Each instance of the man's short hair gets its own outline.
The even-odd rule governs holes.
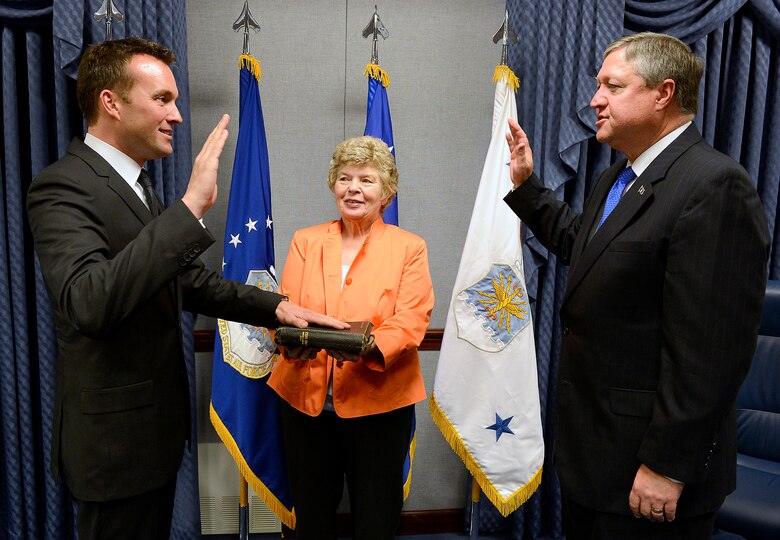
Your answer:
[[[697,114],[699,85],[704,69],[703,60],[693,53],[689,46],[673,36],[649,32],[643,32],[619,38],[607,47],[604,53],[604,58],[616,50],[623,50],[626,61],[630,62],[638,75],[643,78],[646,86],[655,87],[666,79],[674,79],[676,101],[681,112],[687,114]]]
[[[149,55],[169,65],[175,63],[175,53],[159,43],[135,37],[125,39],[108,41],[88,47],[80,63],[77,79],[77,100],[89,126],[97,122],[99,97],[102,90],[109,89],[119,94],[126,101],[134,82],[126,67],[134,55]]]

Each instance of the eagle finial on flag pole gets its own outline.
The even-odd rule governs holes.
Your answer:
[[[103,2],[98,10],[94,14],[94,20],[98,22],[102,19],[105,19],[106,31],[106,41],[109,41],[113,39],[112,34],[112,23],[114,19],[117,22],[122,22],[124,17],[122,13],[118,11],[114,4],[113,0],[103,0]]]

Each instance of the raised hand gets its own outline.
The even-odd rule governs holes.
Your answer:
[[[213,206],[217,199],[217,175],[219,163],[219,159],[228,136],[227,126],[230,119],[229,115],[225,114],[207,138],[201,150],[195,159],[188,187],[182,200],[198,220]]]
[[[515,119],[509,117],[508,126],[509,130],[506,135],[506,139],[511,153],[510,170],[511,179],[514,187],[518,187],[528,179],[533,172],[533,156],[527,136]]]

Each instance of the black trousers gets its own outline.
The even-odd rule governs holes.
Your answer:
[[[403,463],[408,452],[414,409],[413,405],[385,413],[357,418],[340,418],[334,412],[324,411],[317,417],[310,417],[282,402],[281,413],[289,480],[294,502],[296,518],[296,539],[301,540],[328,540],[337,538],[337,510],[341,499],[345,478],[348,488],[354,540],[372,540],[393,539],[397,528],[403,503]]]
[[[687,518],[678,517],[672,522],[653,522],[644,518],[636,518],[631,515],[624,515],[599,512],[583,506],[563,496],[563,530],[567,540],[711,540],[713,532],[715,513],[711,513]],[[627,496],[625,505],[629,505]]]
[[[169,540],[176,485],[176,475],[161,488],[132,497],[102,502],[85,501],[77,500],[77,525],[79,540]]]

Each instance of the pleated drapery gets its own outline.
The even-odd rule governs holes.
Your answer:
[[[105,24],[92,18],[100,3],[77,0],[0,0],[0,57],[2,73],[2,189],[0,193],[0,230],[0,437],[0,539],[66,539],[75,537],[74,508],[63,484],[54,485],[49,470],[57,349],[51,309],[34,253],[24,208],[25,195],[31,181],[42,169],[63,155],[72,137],[84,135],[83,120],[75,99],[75,77],[81,57],[87,45],[105,40]],[[138,36],[158,41],[177,52],[177,62],[173,68],[180,94],[177,104],[184,119],[174,140],[174,156],[148,164],[153,183],[166,206],[182,196],[187,186],[192,162],[187,61],[186,4],[184,0],[127,0],[117,3],[124,16],[124,23],[113,23],[113,37]],[[200,534],[196,444],[192,444],[184,459],[178,481],[172,538],[197,538]],[[184,334],[193,412],[195,396],[193,330],[193,318],[185,313]],[[193,441],[197,441],[195,414],[192,421]]]
[[[554,0],[539,2],[533,0],[506,0],[511,24],[520,40],[509,48],[509,65],[522,81],[517,95],[519,120],[531,142],[537,174],[552,191],[579,211],[597,175],[618,158],[615,152],[595,141],[595,114],[588,105],[595,90],[594,78],[602,62],[602,54],[607,45],[621,36],[647,30],[671,34],[689,44],[705,61],[705,74],[701,85],[699,108],[695,121],[708,143],[743,164],[757,186],[774,240],[769,265],[770,279],[780,278],[780,258],[777,209],[780,178],[780,110],[780,67],[778,63],[778,39],[780,35],[780,8],[775,0]],[[525,228],[524,251],[527,286],[533,302],[542,419],[545,431],[546,465],[553,464],[555,390],[561,334],[558,314],[566,283],[567,267],[559,263]],[[546,466],[541,488],[523,507],[504,520],[483,496],[480,508],[480,530],[486,532],[511,529],[513,539],[562,538],[560,493],[553,466]]]

